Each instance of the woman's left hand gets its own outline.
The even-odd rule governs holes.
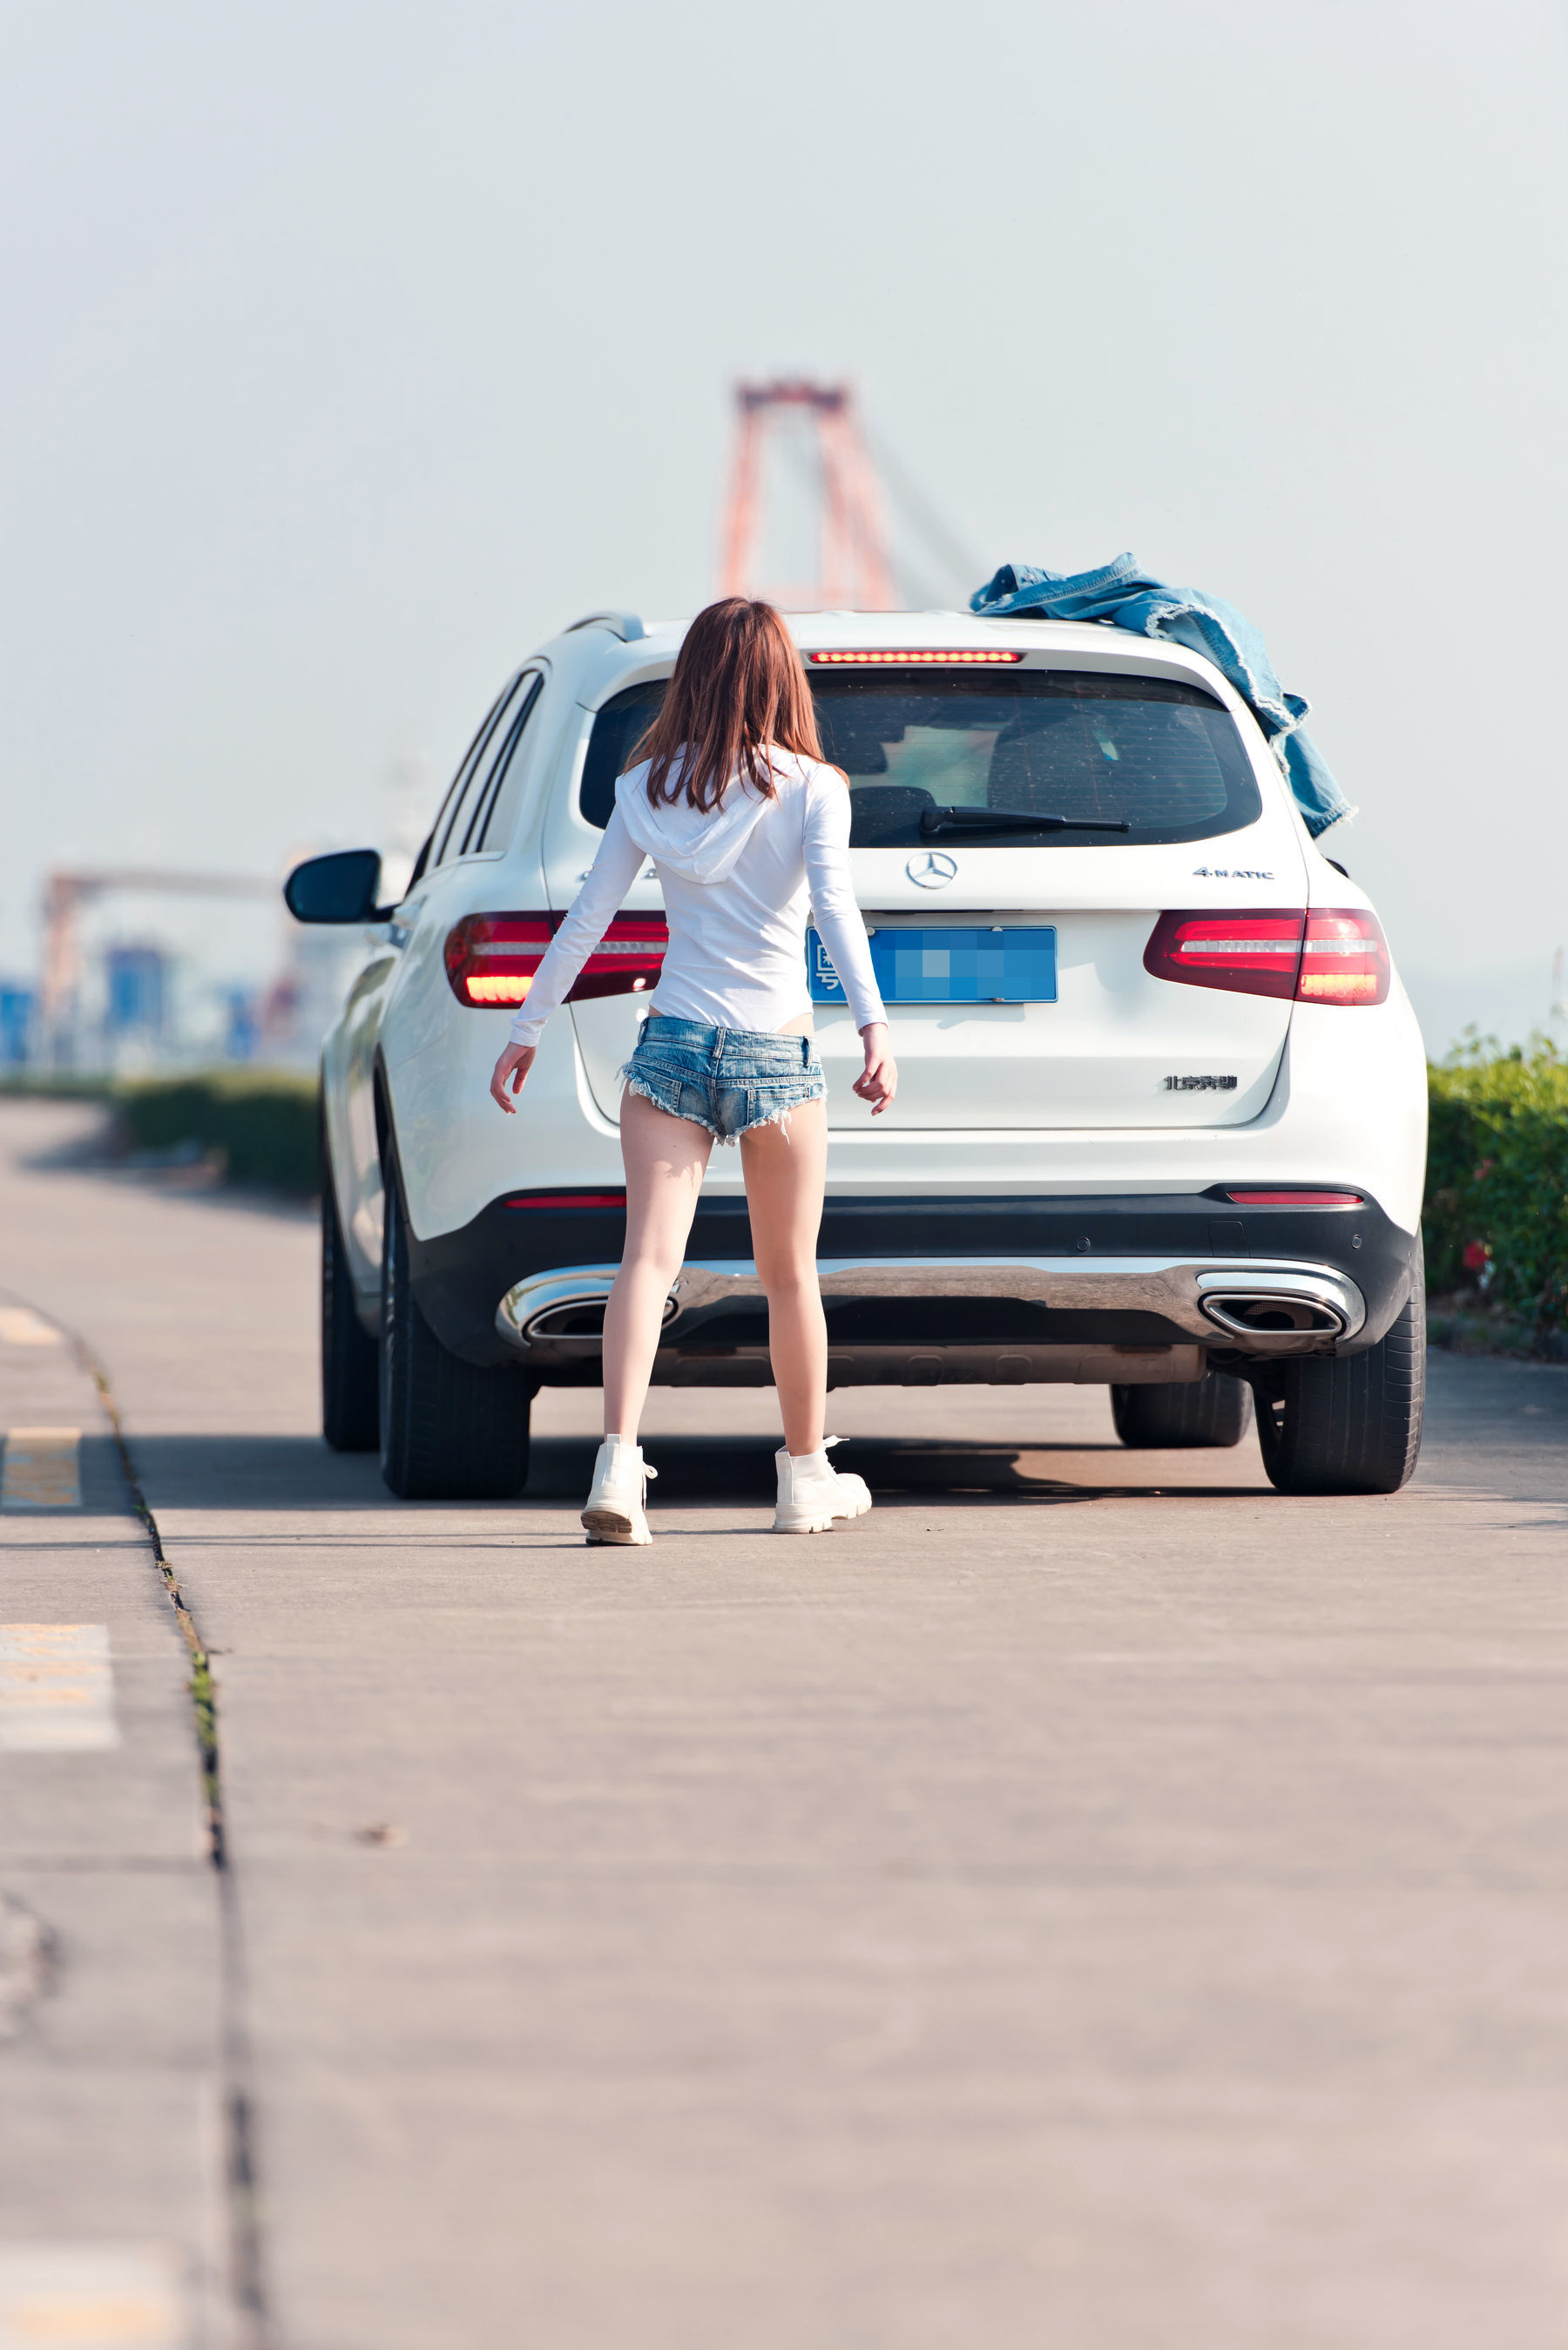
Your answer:
[[[507,1115],[515,1115],[514,1102],[507,1098],[508,1085],[514,1097],[520,1092],[535,1057],[536,1047],[508,1044],[496,1063],[490,1085],[491,1096]]]
[[[888,1047],[888,1030],[884,1023],[872,1023],[861,1031],[866,1066],[861,1076],[853,1082],[852,1090],[857,1096],[871,1104],[873,1117],[878,1115],[892,1104],[897,1093],[898,1076],[896,1062]]]

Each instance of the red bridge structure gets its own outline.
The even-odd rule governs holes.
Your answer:
[[[799,380],[736,386],[738,426],[722,541],[722,591],[724,595],[763,595],[792,608],[890,609],[898,608],[878,475],[864,442],[849,386]],[[765,442],[777,423],[804,418],[814,432],[820,473],[819,577],[815,581],[785,586],[764,582],[756,576],[763,545],[762,470]]]

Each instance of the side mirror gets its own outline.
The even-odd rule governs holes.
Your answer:
[[[291,871],[283,892],[288,910],[301,923],[357,924],[386,918],[387,910],[379,910],[375,903],[382,860],[373,848],[325,855],[306,860]]]

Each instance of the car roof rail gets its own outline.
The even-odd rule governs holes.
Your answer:
[[[642,639],[647,632],[640,616],[628,611],[601,610],[593,612],[570,624],[563,633],[570,633],[591,627],[605,627],[627,643]]]

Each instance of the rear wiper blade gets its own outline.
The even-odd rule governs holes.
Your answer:
[[[929,838],[944,832],[1025,828],[1043,832],[1087,831],[1127,834],[1133,829],[1129,821],[1064,817],[1061,816],[965,806],[932,806],[921,812],[919,827],[921,837]]]

